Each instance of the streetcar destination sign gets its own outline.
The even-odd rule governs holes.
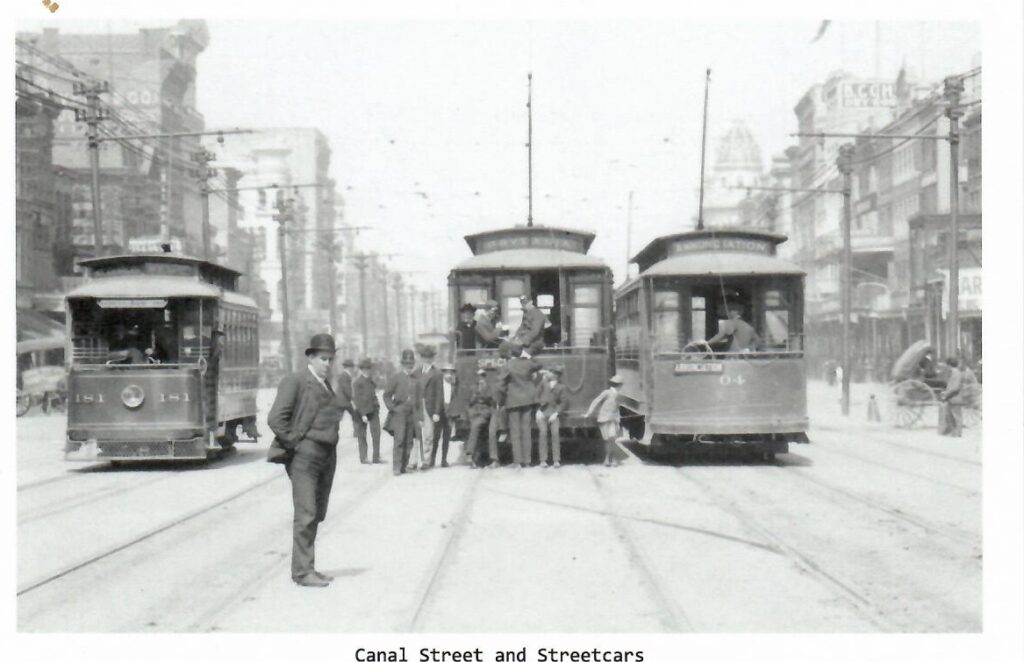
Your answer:
[[[99,307],[104,308],[164,308],[167,304],[167,299],[163,298],[158,299],[154,298],[146,299],[139,298],[135,299],[100,299],[98,302]]]
[[[670,244],[668,251],[669,255],[700,252],[733,251],[770,255],[774,253],[774,243],[767,240],[724,236],[726,237],[701,237],[677,239]]]
[[[702,363],[684,362],[675,364],[674,374],[694,374],[723,373],[723,363]]]

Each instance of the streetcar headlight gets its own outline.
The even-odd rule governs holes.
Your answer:
[[[133,409],[139,407],[143,403],[145,396],[143,389],[136,385],[129,385],[122,390],[121,395],[122,401],[126,407]]]

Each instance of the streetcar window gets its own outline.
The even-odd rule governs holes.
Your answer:
[[[502,323],[514,330],[519,327],[522,320],[523,314],[519,298],[525,291],[525,284],[523,280],[519,279],[506,279],[501,282],[500,290],[501,294],[501,301]]]
[[[489,291],[487,287],[464,286],[462,289],[462,304],[470,303],[477,307],[482,306],[489,297]]]
[[[691,299],[691,331],[690,340],[706,340],[706,299],[702,296],[693,296]]]
[[[588,346],[594,343],[601,327],[600,320],[600,287],[596,285],[576,285],[573,289],[573,297],[572,336],[571,341],[573,346]]]
[[[660,351],[679,351],[679,319],[680,315],[679,306],[679,293],[675,291],[654,291],[654,336],[656,349]]]
[[[780,346],[784,347],[787,343],[789,336],[789,310],[765,310],[765,329],[766,341],[769,345]]]

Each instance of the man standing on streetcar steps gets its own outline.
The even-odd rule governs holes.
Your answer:
[[[548,440],[550,435],[553,467],[560,468],[560,418],[568,409],[568,396],[565,385],[561,383],[561,377],[564,369],[560,366],[553,366],[542,374],[542,379],[539,392],[539,404],[536,416],[536,421],[539,433],[539,461],[541,466],[546,468],[548,464]]]
[[[503,403],[507,411],[509,430],[509,438],[512,444],[513,462],[524,468],[530,466],[532,459],[532,415],[534,406],[538,403],[537,385],[535,377],[542,365],[536,360],[528,357],[520,356],[523,348],[517,343],[513,342],[510,347],[513,358],[509,360],[506,371],[502,372],[499,387],[499,398]]]
[[[372,464],[382,463],[380,456],[380,437],[379,404],[376,393],[376,385],[371,376],[372,361],[366,357],[358,363],[359,373],[352,382],[352,391],[353,423],[359,450],[360,462],[364,464],[369,463],[367,459],[367,441],[366,436],[368,427],[372,436]]]
[[[728,352],[746,352],[755,351],[760,341],[755,329],[741,317],[744,311],[741,304],[727,304],[727,311],[728,319],[721,321],[718,333],[708,340],[708,344],[713,346],[717,343],[729,341]]]
[[[541,309],[537,307],[529,295],[521,295],[520,301],[523,311],[523,317],[520,325],[513,339],[514,342],[522,346],[521,352],[524,357],[529,358],[539,353],[544,347],[543,333],[548,322],[547,317]],[[515,352],[512,356],[519,356]]]
[[[325,518],[336,465],[336,448],[339,438],[339,424],[346,408],[330,386],[329,373],[336,350],[333,337],[327,334],[318,334],[312,337],[306,350],[307,369],[285,376],[280,385],[268,418],[268,425],[276,436],[275,445],[287,451],[286,470],[291,481],[294,512],[291,570],[292,579],[302,587],[326,587],[333,578],[316,570],[314,547],[318,526]]]
[[[346,358],[341,362],[342,369],[337,378],[335,385],[335,390],[354,422],[355,416],[355,412],[352,406],[353,389],[352,387],[354,376],[353,370],[355,366],[354,361],[350,358]]]
[[[394,444],[392,460],[394,475],[398,476],[406,471],[413,439],[413,431],[422,414],[420,384],[414,372],[415,364],[415,356],[412,349],[402,350],[400,364],[402,368],[389,378],[383,394],[383,401],[389,411],[383,428],[393,436]]]

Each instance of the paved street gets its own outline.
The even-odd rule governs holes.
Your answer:
[[[981,432],[975,426],[958,439],[937,436],[934,427],[900,431],[890,423],[885,387],[854,386],[851,418],[839,415],[839,389],[812,382],[808,396],[813,440],[766,465],[725,458],[686,462],[627,443],[618,468],[586,463],[582,454],[561,469],[471,470],[462,465],[394,478],[389,465],[360,465],[346,418],[329,514],[317,541],[317,566],[338,578],[328,589],[298,588],[289,579],[291,505],[289,484],[281,467],[263,461],[268,431],[262,428],[264,442],[196,467],[72,465],[61,462],[63,419],[34,412],[18,420],[18,619],[20,631],[200,631],[659,632],[663,631],[748,632],[981,631]],[[866,423],[868,393],[877,392],[884,422]],[[390,438],[384,435],[385,460],[390,461]],[[273,393],[261,393],[264,412]]]

